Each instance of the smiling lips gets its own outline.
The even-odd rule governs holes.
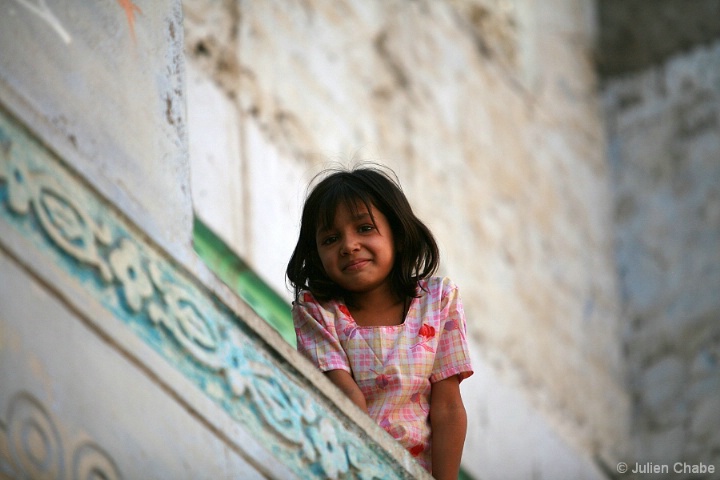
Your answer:
[[[355,271],[359,270],[365,266],[366,264],[370,262],[370,260],[366,259],[359,259],[349,262],[343,269],[343,271]]]

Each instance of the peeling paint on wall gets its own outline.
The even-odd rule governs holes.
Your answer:
[[[136,14],[142,14],[142,10],[138,6],[134,4],[132,0],[117,0],[118,3],[125,12],[131,35],[133,41],[136,41],[135,26]]]

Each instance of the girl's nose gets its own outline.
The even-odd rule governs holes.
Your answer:
[[[356,237],[353,235],[348,235],[344,238],[341,250],[341,254],[346,255],[358,250],[359,248],[359,244]]]

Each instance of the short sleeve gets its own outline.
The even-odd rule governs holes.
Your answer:
[[[430,378],[432,384],[458,374],[460,382],[473,374],[467,343],[466,332],[466,322],[463,307],[457,287],[448,280],[443,286],[441,302],[441,330],[432,371]]]
[[[323,308],[309,292],[304,292],[301,296],[303,302],[297,301],[293,304],[292,315],[297,338],[297,345],[298,351],[314,363],[322,372],[339,369],[352,373],[347,356],[341,345],[335,328],[334,317],[331,312]]]

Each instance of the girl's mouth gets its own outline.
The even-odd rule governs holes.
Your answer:
[[[352,262],[345,266],[343,270],[348,271],[356,271],[361,269],[367,264],[371,261],[366,259],[360,259],[362,260],[357,260]]]

